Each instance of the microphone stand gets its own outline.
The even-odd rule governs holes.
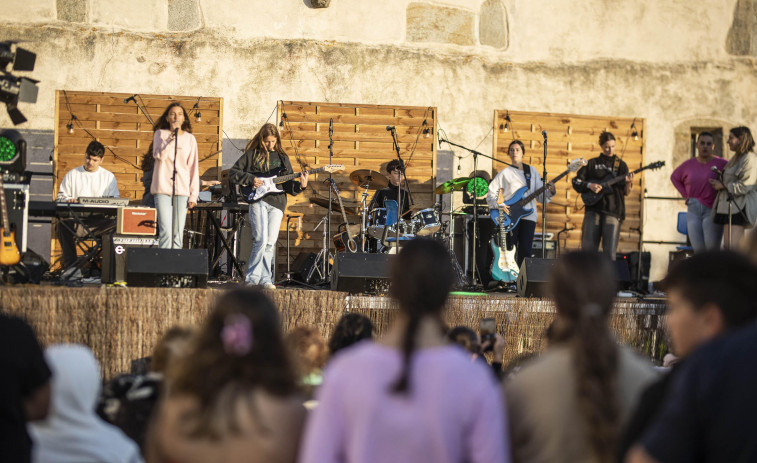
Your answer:
[[[332,188],[329,186],[328,207],[325,229],[326,237],[324,241],[324,247],[325,251],[323,263],[323,279],[324,283],[330,283],[330,275],[327,270],[330,254],[330,244],[328,240],[331,236],[331,225],[332,203]],[[333,118],[331,118],[329,122],[329,131],[328,129],[329,143],[328,147],[329,153],[329,164],[333,164]],[[332,172],[329,172],[329,181],[330,185],[333,184],[333,177]]]
[[[400,149],[396,132],[396,128],[390,126],[390,132],[392,137],[393,145],[399,164],[399,169],[401,174],[401,178],[398,184],[398,204],[397,221],[395,225],[395,234],[396,240],[395,245],[399,253],[399,239],[400,229],[399,224],[404,214],[402,210],[404,204],[402,198],[402,194],[403,190],[402,185],[402,180],[405,180],[405,188],[407,192],[410,205],[414,204],[405,172],[405,165],[400,154]]]
[[[546,258],[546,228],[547,206],[547,189],[545,189],[542,194],[542,228],[541,232],[542,252],[542,259]],[[543,171],[542,180],[544,185],[546,185],[547,177],[547,170],[546,166],[547,154],[547,131],[541,131],[544,139],[543,146]]]
[[[175,186],[177,173],[176,162],[178,151],[178,137],[179,127],[174,130],[174,139],[175,149],[173,163],[172,188],[172,204],[171,227],[171,238],[170,249],[174,248],[176,212],[176,190]]]
[[[143,107],[135,97],[139,95],[135,95],[130,98],[126,100],[128,104],[128,100],[134,101],[137,106],[138,110],[145,116],[150,123],[150,124],[154,126],[155,125],[153,120]]]
[[[473,199],[474,216],[473,229],[473,247],[472,258],[473,262],[471,280],[471,286],[476,286],[476,270],[477,266],[476,255],[476,244],[478,233],[477,234],[478,229],[477,225],[478,219],[478,215],[477,211],[478,207],[478,199],[474,188]],[[473,154],[474,160],[474,175],[477,170],[477,159],[479,155],[512,167],[515,167],[513,165],[504,161],[497,159],[461,145],[450,142],[449,140],[440,138],[438,142],[442,143],[443,142],[448,144],[465,150]]]

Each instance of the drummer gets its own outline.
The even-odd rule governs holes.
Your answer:
[[[402,174],[399,160],[391,160],[386,167],[386,171],[388,175],[389,185],[385,188],[378,190],[371,201],[369,210],[385,207],[383,202],[390,199],[398,202],[399,190],[399,185],[402,178]],[[407,213],[410,209],[410,204],[408,192],[403,189],[402,194],[402,200],[401,213],[400,217],[405,218]]]

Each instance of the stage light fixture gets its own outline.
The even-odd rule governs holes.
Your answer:
[[[10,118],[15,126],[27,121],[17,106],[19,102],[36,103],[38,93],[37,80],[24,77],[16,77],[7,70],[8,66],[12,64],[12,71],[33,71],[36,60],[36,54],[17,46],[13,51],[15,42],[11,41],[0,42],[0,102],[4,102]]]
[[[508,132],[510,128],[511,122],[512,122],[509,113],[507,110],[505,120],[506,121],[503,126],[501,123],[500,127],[504,132]]]
[[[26,169],[26,142],[18,131],[11,129],[0,132],[0,172],[7,173],[5,172],[20,174]]]

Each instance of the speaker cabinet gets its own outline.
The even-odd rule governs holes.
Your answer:
[[[208,254],[206,249],[171,249],[131,248],[126,250],[126,280],[128,286],[159,287],[199,287],[203,288],[207,286],[208,272]]]
[[[364,293],[379,294],[387,292],[390,284],[389,270],[391,261],[396,256],[387,254],[349,253],[337,253],[332,267],[331,280],[331,290],[344,291],[351,293]]]
[[[103,252],[102,273],[101,278],[103,283],[126,282],[126,253],[127,249],[136,248],[158,248],[158,239],[154,237],[148,236],[143,237],[137,236],[107,235],[102,237],[103,243]]]
[[[520,268],[517,280],[516,279],[517,294],[521,297],[548,297],[548,284],[549,271],[556,263],[558,259],[550,259],[530,258],[526,257]]]
[[[310,284],[316,284],[321,282],[321,278],[316,268],[316,261],[317,255],[312,252],[301,252],[291,265],[292,277],[298,281]]]

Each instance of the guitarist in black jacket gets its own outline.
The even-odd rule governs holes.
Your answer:
[[[248,284],[261,285],[274,290],[272,268],[275,247],[287,202],[286,193],[269,194],[250,204],[249,213],[253,244],[245,279]],[[294,173],[290,161],[282,146],[279,132],[274,124],[266,123],[246,146],[245,151],[230,170],[229,178],[232,183],[242,186],[251,185],[258,189],[264,182],[257,177],[266,177],[278,170],[277,176]],[[303,171],[299,181],[290,180],[282,185],[285,192],[291,195],[298,195],[308,184],[308,171]]]
[[[573,189],[579,193],[590,191],[603,195],[596,204],[586,206],[582,228],[582,238],[581,249],[598,251],[601,240],[604,255],[615,261],[620,228],[621,224],[625,217],[625,197],[630,193],[632,186],[633,174],[629,174],[629,170],[627,164],[615,155],[615,138],[613,134],[605,131],[599,136],[599,143],[603,153],[598,157],[590,159],[587,164],[578,171],[572,181]],[[603,191],[602,182],[624,175],[625,180],[616,183]]]

